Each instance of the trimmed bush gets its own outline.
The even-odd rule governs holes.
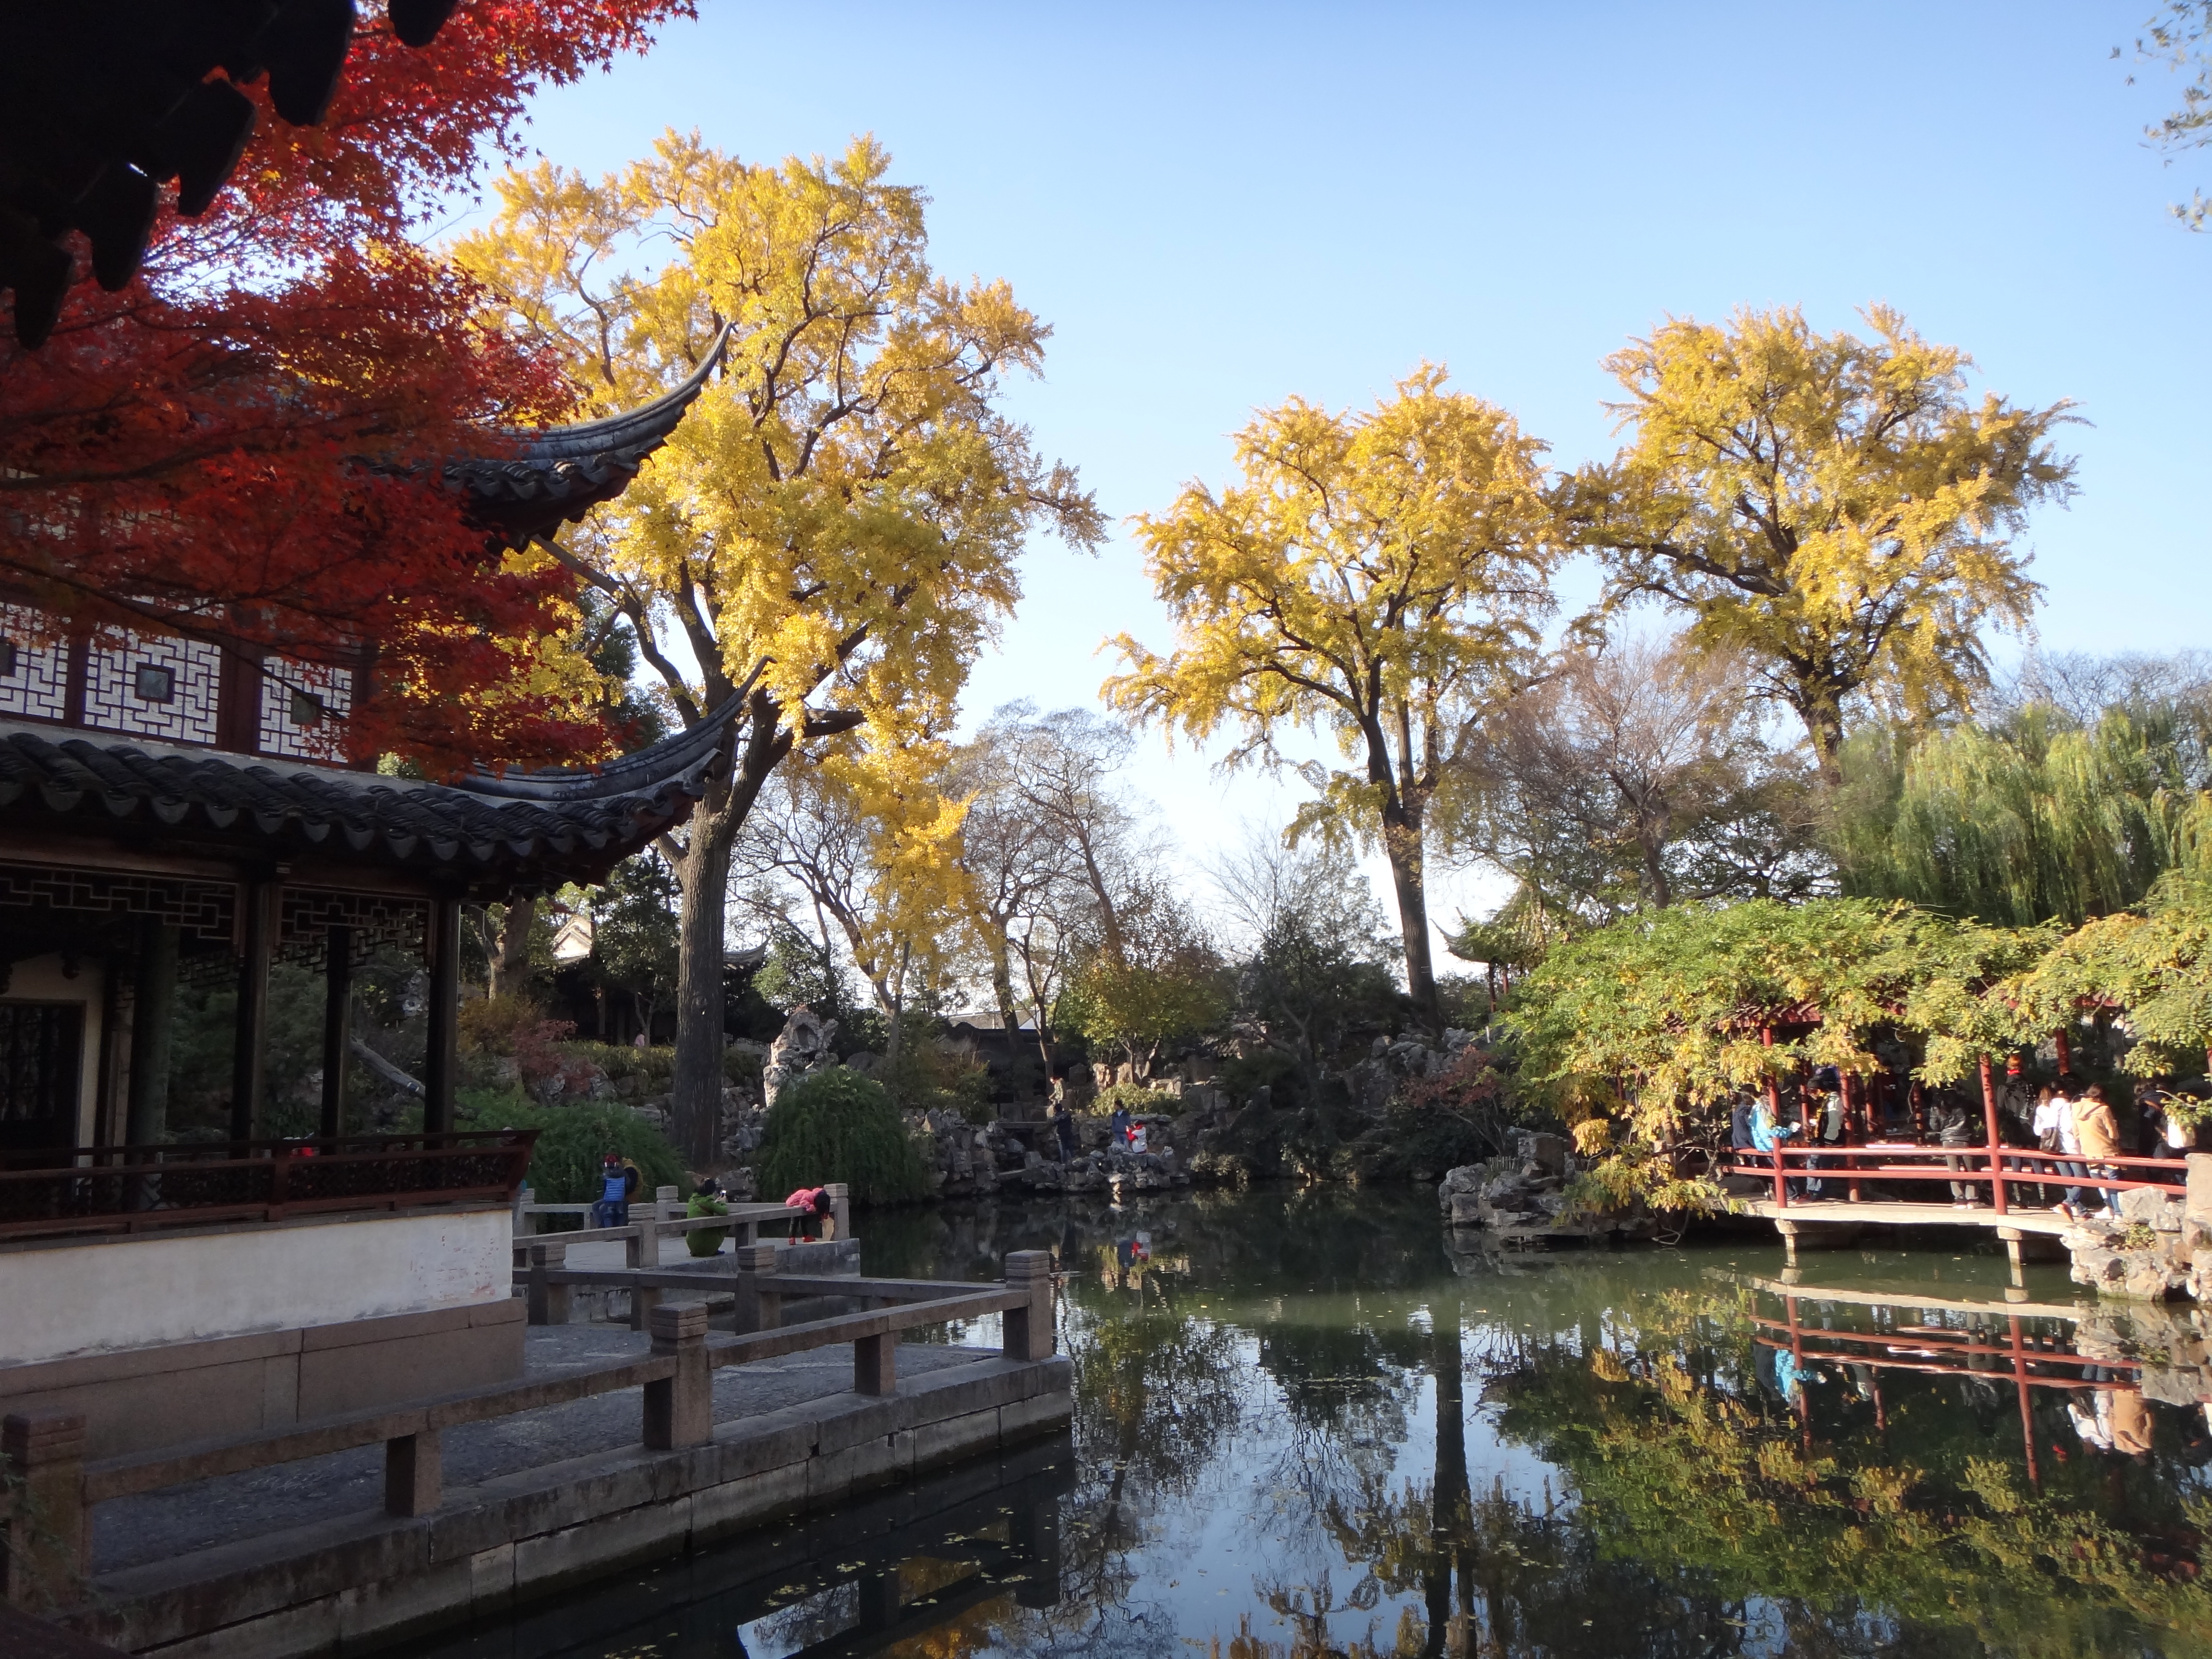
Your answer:
[[[810,1073],[787,1090],[768,1115],[757,1166],[763,1200],[804,1187],[844,1182],[856,1203],[882,1203],[919,1198],[928,1190],[922,1161],[886,1091],[872,1079],[840,1066]]]
[[[648,1200],[658,1185],[687,1186],[677,1152],[659,1129],[624,1106],[597,1103],[537,1106],[517,1091],[458,1091],[458,1117],[467,1128],[535,1128],[540,1131],[527,1176],[540,1202],[571,1203],[594,1200],[599,1194],[601,1160],[610,1149],[636,1164],[645,1177],[641,1196]]]

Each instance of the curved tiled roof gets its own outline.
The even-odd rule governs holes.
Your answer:
[[[721,360],[731,332],[726,325],[698,366],[680,385],[637,409],[590,421],[532,432],[505,431],[496,434],[512,451],[500,458],[465,458],[446,464],[445,480],[470,496],[471,516],[514,547],[581,517],[591,507],[619,495],[650,454],[667,440]]]
[[[57,728],[0,724],[0,821],[41,821],[41,828],[173,842],[245,844],[271,858],[318,852],[343,861],[395,867],[476,889],[527,888],[602,878],[611,866],[688,817],[721,751],[711,742],[663,755],[664,765],[622,772],[599,793],[518,799],[492,794],[469,783],[455,786],[87,735],[60,735]]]

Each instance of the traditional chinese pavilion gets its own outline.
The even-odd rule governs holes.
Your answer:
[[[644,751],[593,768],[424,782],[347,765],[344,726],[359,687],[352,673],[198,636],[92,634],[0,598],[0,1405],[66,1399],[89,1411],[111,1449],[167,1435],[143,1410],[196,1377],[191,1431],[206,1434],[397,1396],[416,1366],[435,1362],[451,1386],[516,1372],[520,1362],[520,1305],[508,1301],[507,1206],[528,1163],[526,1135],[453,1133],[460,907],[601,880],[614,864],[687,817],[721,750],[725,715]],[[617,495],[700,392],[716,358],[686,382],[634,412],[532,434],[500,434],[497,459],[463,459],[447,471],[489,536],[517,545]],[[422,1134],[343,1136],[351,972],[379,946],[420,955],[428,988]],[[197,974],[238,984],[229,1142],[179,1146],[164,1135],[170,1032],[179,978]],[[278,959],[316,966],[326,975],[321,1135],[308,1147],[264,1138],[269,969]]]

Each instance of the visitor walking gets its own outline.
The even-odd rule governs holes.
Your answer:
[[[2070,1073],[2062,1077],[2054,1097],[2059,1117],[2060,1150],[2067,1156],[2057,1167],[2062,1175],[2070,1177],[2072,1184],[2066,1185],[2060,1204],[2053,1207],[2069,1219],[2079,1218],[2084,1188],[2077,1183],[2087,1172],[2080,1159],[2081,1147],[2075,1115],[2081,1085]]]
[[[1939,1144],[1946,1148],[1972,1146],[1980,1139],[1972,1115],[1957,1091],[1948,1087],[1940,1091],[1929,1118]],[[1972,1208],[1979,1206],[1978,1184],[1954,1179],[1949,1183],[1954,1208]],[[1946,1167],[1954,1173],[1970,1172],[1980,1167],[1975,1159],[1963,1154],[1946,1152]]]
[[[2056,1154],[2063,1151],[2062,1121],[2068,1110],[2061,1103],[2054,1088],[2045,1085],[2039,1089],[2030,1118],[2030,1128],[2036,1147],[2044,1153]],[[2062,1206],[2051,1204],[2052,1184],[2045,1183],[2038,1186],[2037,1203],[2055,1209]],[[2051,1158],[2037,1160],[2037,1172],[2045,1175],[2062,1173],[2062,1165]]]
[[[1797,1126],[1779,1122],[1768,1103],[1761,1100],[1754,1108],[1751,1127],[1753,1146],[1756,1151],[1768,1154],[1772,1163],[1780,1164],[1778,1153],[1784,1141],[1797,1133]],[[1784,1182],[1785,1198],[1802,1197],[1804,1191],[1804,1182],[1791,1178]]]
[[[1731,1151],[1739,1155],[1756,1150],[1753,1132],[1753,1106],[1749,1097],[1739,1097],[1731,1109]]]
[[[1131,1118],[1127,1107],[1117,1102],[1111,1115],[1110,1123],[1111,1145],[1118,1149],[1126,1150]]]
[[[1832,1068],[1824,1068],[1818,1085],[1825,1091],[1815,1121],[1814,1135],[1820,1146],[1839,1147],[1844,1139],[1845,1115],[1838,1073]],[[1816,1176],[1807,1182],[1808,1194],[1819,1195],[1824,1191],[1824,1180]],[[1811,1156],[1807,1161],[1808,1169],[1817,1170],[1830,1164],[1833,1159]]]
[[[2109,1180],[2118,1173],[2110,1160],[2123,1155],[2117,1123],[2101,1085],[2091,1084],[2075,1105],[2073,1116],[2081,1152],[2093,1175]],[[2117,1189],[2105,1188],[2103,1194],[2108,1212],[2117,1215],[2121,1210]]]
[[[1078,1134],[1073,1115],[1064,1103],[1056,1110],[1054,1115],[1054,1129],[1060,1162],[1066,1164],[1074,1162],[1079,1148]]]

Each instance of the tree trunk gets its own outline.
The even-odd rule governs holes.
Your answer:
[[[1443,1027],[1440,1001],[1434,975],[1425,903],[1423,836],[1420,819],[1401,802],[1390,802],[1382,807],[1383,847],[1389,862],[1400,917],[1409,994],[1416,1016],[1431,1037],[1440,1039]]]
[[[1010,954],[1006,936],[1003,931],[994,926],[986,929],[987,940],[991,955],[993,987],[1010,1051],[1018,1036],[1018,1019],[1012,982]]]
[[[493,997],[520,994],[526,986],[530,975],[529,943],[536,915],[536,898],[514,898],[506,905],[496,951],[491,957],[489,992]]]
[[[1841,709],[1830,699],[1815,692],[1807,696],[1798,709],[1806,726],[1815,758],[1818,775],[1823,790],[1832,794],[1844,782],[1840,757],[1844,740]]]
[[[677,873],[683,896],[678,965],[678,1021],[672,1104],[674,1138],[679,1153],[694,1170],[708,1168],[717,1155],[725,1048],[723,978],[726,894],[732,853],[743,815],[727,782],[713,782],[693,811],[689,836]]]

